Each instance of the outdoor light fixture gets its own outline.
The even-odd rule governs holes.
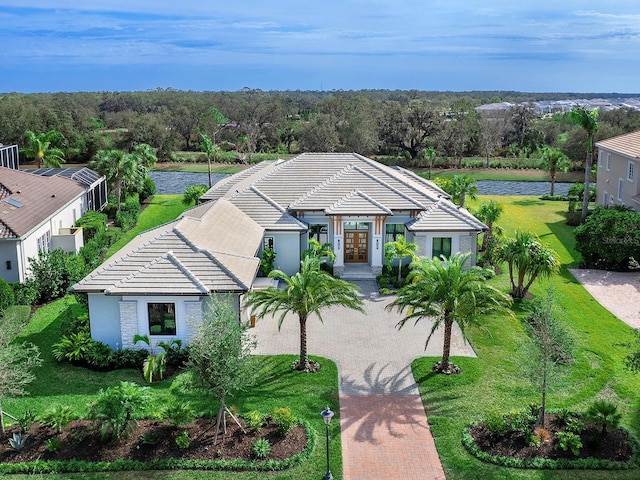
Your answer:
[[[376,239],[376,249],[379,249],[379,239]]]
[[[325,406],[327,407],[320,413],[324,421],[326,429],[326,450],[327,470],[324,476],[324,480],[333,480],[333,477],[330,471],[329,454],[329,425],[334,415],[334,412],[330,410],[329,406]]]

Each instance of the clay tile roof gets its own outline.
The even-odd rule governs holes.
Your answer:
[[[595,143],[596,147],[602,148],[608,150],[621,154],[625,156],[640,160],[640,130],[608,139]]]

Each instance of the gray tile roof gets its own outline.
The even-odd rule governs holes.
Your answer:
[[[392,211],[383,205],[377,202],[365,194],[358,190],[355,190],[340,199],[335,203],[326,209],[326,214],[342,215],[353,214],[360,215],[393,215]]]
[[[230,202],[222,199],[194,209],[190,210],[177,220],[140,234],[105,263],[73,287],[74,292],[101,292],[118,295],[159,295],[163,294],[182,295],[200,295],[215,291],[245,291],[249,289],[259,266],[259,259],[255,256],[260,245],[264,230]],[[195,210],[196,216],[189,215]]]
[[[486,226],[467,211],[466,209],[458,207],[446,199],[442,198],[427,209],[419,214],[414,221],[407,226],[408,230],[413,232],[424,231],[482,231],[486,229]]]
[[[86,189],[81,186],[75,181],[61,176],[45,177],[8,168],[0,167],[0,239],[16,239],[24,236],[47,220],[47,219],[84,193]]]

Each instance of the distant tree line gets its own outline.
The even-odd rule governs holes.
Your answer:
[[[159,161],[178,159],[177,152],[200,152],[203,134],[210,138],[216,148],[203,159],[222,158],[249,163],[256,153],[292,154],[305,151],[354,152],[411,167],[425,167],[437,160],[440,166],[461,166],[464,157],[478,157],[488,164],[496,156],[526,158],[545,146],[560,149],[578,169],[584,164],[585,133],[577,126],[538,116],[528,102],[543,99],[538,95],[513,92],[438,92],[375,90],[351,91],[266,91],[246,89],[235,92],[201,92],[159,89],[145,92],[94,92],[31,94],[0,94],[0,143],[22,145],[28,144],[27,132],[59,132],[51,139],[51,147],[64,151],[66,163],[87,163],[98,151],[115,149],[130,152],[139,144],[148,144],[155,150]],[[640,129],[640,112],[625,108],[599,114],[600,128],[594,141]],[[478,114],[475,109],[478,105],[498,101],[517,102],[516,106],[489,116]],[[571,94],[544,94],[546,100],[567,99]]]

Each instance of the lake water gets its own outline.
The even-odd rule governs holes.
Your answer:
[[[477,182],[479,193],[481,195],[526,195],[539,196],[550,193],[550,182],[496,181],[481,180]],[[155,182],[158,194],[182,194],[190,184],[201,184],[208,185],[207,173],[173,172],[151,171],[149,175]],[[555,194],[567,194],[571,183],[556,183],[555,188]],[[225,174],[212,174],[212,183],[214,183],[229,175]]]

